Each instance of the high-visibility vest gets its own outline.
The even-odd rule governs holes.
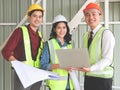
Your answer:
[[[47,85],[49,86],[51,90],[65,90],[67,85],[68,76],[68,72],[66,70],[60,69],[55,69],[51,71],[57,73],[61,76],[60,77],[59,80],[47,80]],[[61,48],[56,40],[57,39],[52,39],[48,41],[48,43],[50,54],[50,61],[51,59],[50,63],[55,64],[59,64],[59,62],[58,58],[56,54],[56,50],[61,49]],[[70,81],[69,79],[70,83],[69,82],[71,90],[73,90],[73,85],[71,79]],[[68,47],[66,48],[71,49],[72,47],[72,45],[70,44],[66,46]]]
[[[93,39],[88,50],[89,51],[90,61],[91,66],[92,65],[99,61],[100,59],[101,61],[102,55],[102,41],[103,33],[105,29],[103,26],[96,34]],[[113,76],[113,67],[112,66],[109,66],[105,67],[103,70],[97,71],[88,72],[87,71],[86,76],[90,76],[104,78],[112,78]],[[84,46],[83,44],[84,48],[88,48],[88,42],[89,34],[87,31],[84,36]]]
[[[23,38],[24,46],[25,51],[26,61],[23,62],[31,66],[38,68],[40,67],[40,55],[41,57],[43,47],[44,41],[42,38],[42,36],[41,32],[38,31],[39,37],[41,38],[40,47],[38,48],[38,52],[36,58],[36,60],[33,60],[32,57],[31,47],[30,38],[27,27],[25,26],[21,26],[23,34]]]

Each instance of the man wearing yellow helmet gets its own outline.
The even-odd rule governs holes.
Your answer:
[[[5,59],[9,61],[18,60],[27,64],[34,67],[39,68],[40,66],[39,67],[40,61],[39,63],[40,59],[39,61],[41,55],[43,46],[43,41],[44,43],[41,33],[38,29],[42,22],[44,10],[43,9],[41,6],[37,4],[34,4],[30,6],[27,12],[27,16],[29,21],[29,24],[27,25],[22,26],[16,29],[11,36],[5,46],[2,50],[2,54]],[[39,90],[40,88],[41,82],[38,82],[29,87],[25,89],[24,88],[19,79],[17,75],[16,74],[15,72],[14,75],[15,73],[14,78],[14,90]]]

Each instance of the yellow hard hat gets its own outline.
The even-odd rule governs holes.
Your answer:
[[[27,12],[28,13],[34,10],[42,10],[40,11],[44,12],[44,9],[38,4],[32,4],[29,8]]]

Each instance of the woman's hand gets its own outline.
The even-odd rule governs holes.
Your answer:
[[[52,64],[52,65],[51,69],[55,69],[59,68],[59,64]]]

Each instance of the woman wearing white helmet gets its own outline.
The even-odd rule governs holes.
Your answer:
[[[67,48],[71,49],[72,47],[71,42],[70,44],[71,39],[70,30],[68,26],[67,21],[65,17],[61,15],[59,15],[55,17],[53,23],[51,32],[50,37],[50,38],[45,44],[42,55],[41,60],[41,68],[43,69],[52,71],[59,74],[60,75],[60,79],[58,80],[47,80],[47,85],[49,86],[50,90],[73,90],[74,88],[72,83],[69,77],[68,70],[70,69],[61,69],[59,66],[59,61],[56,54],[56,50],[61,49],[67,49]]]

